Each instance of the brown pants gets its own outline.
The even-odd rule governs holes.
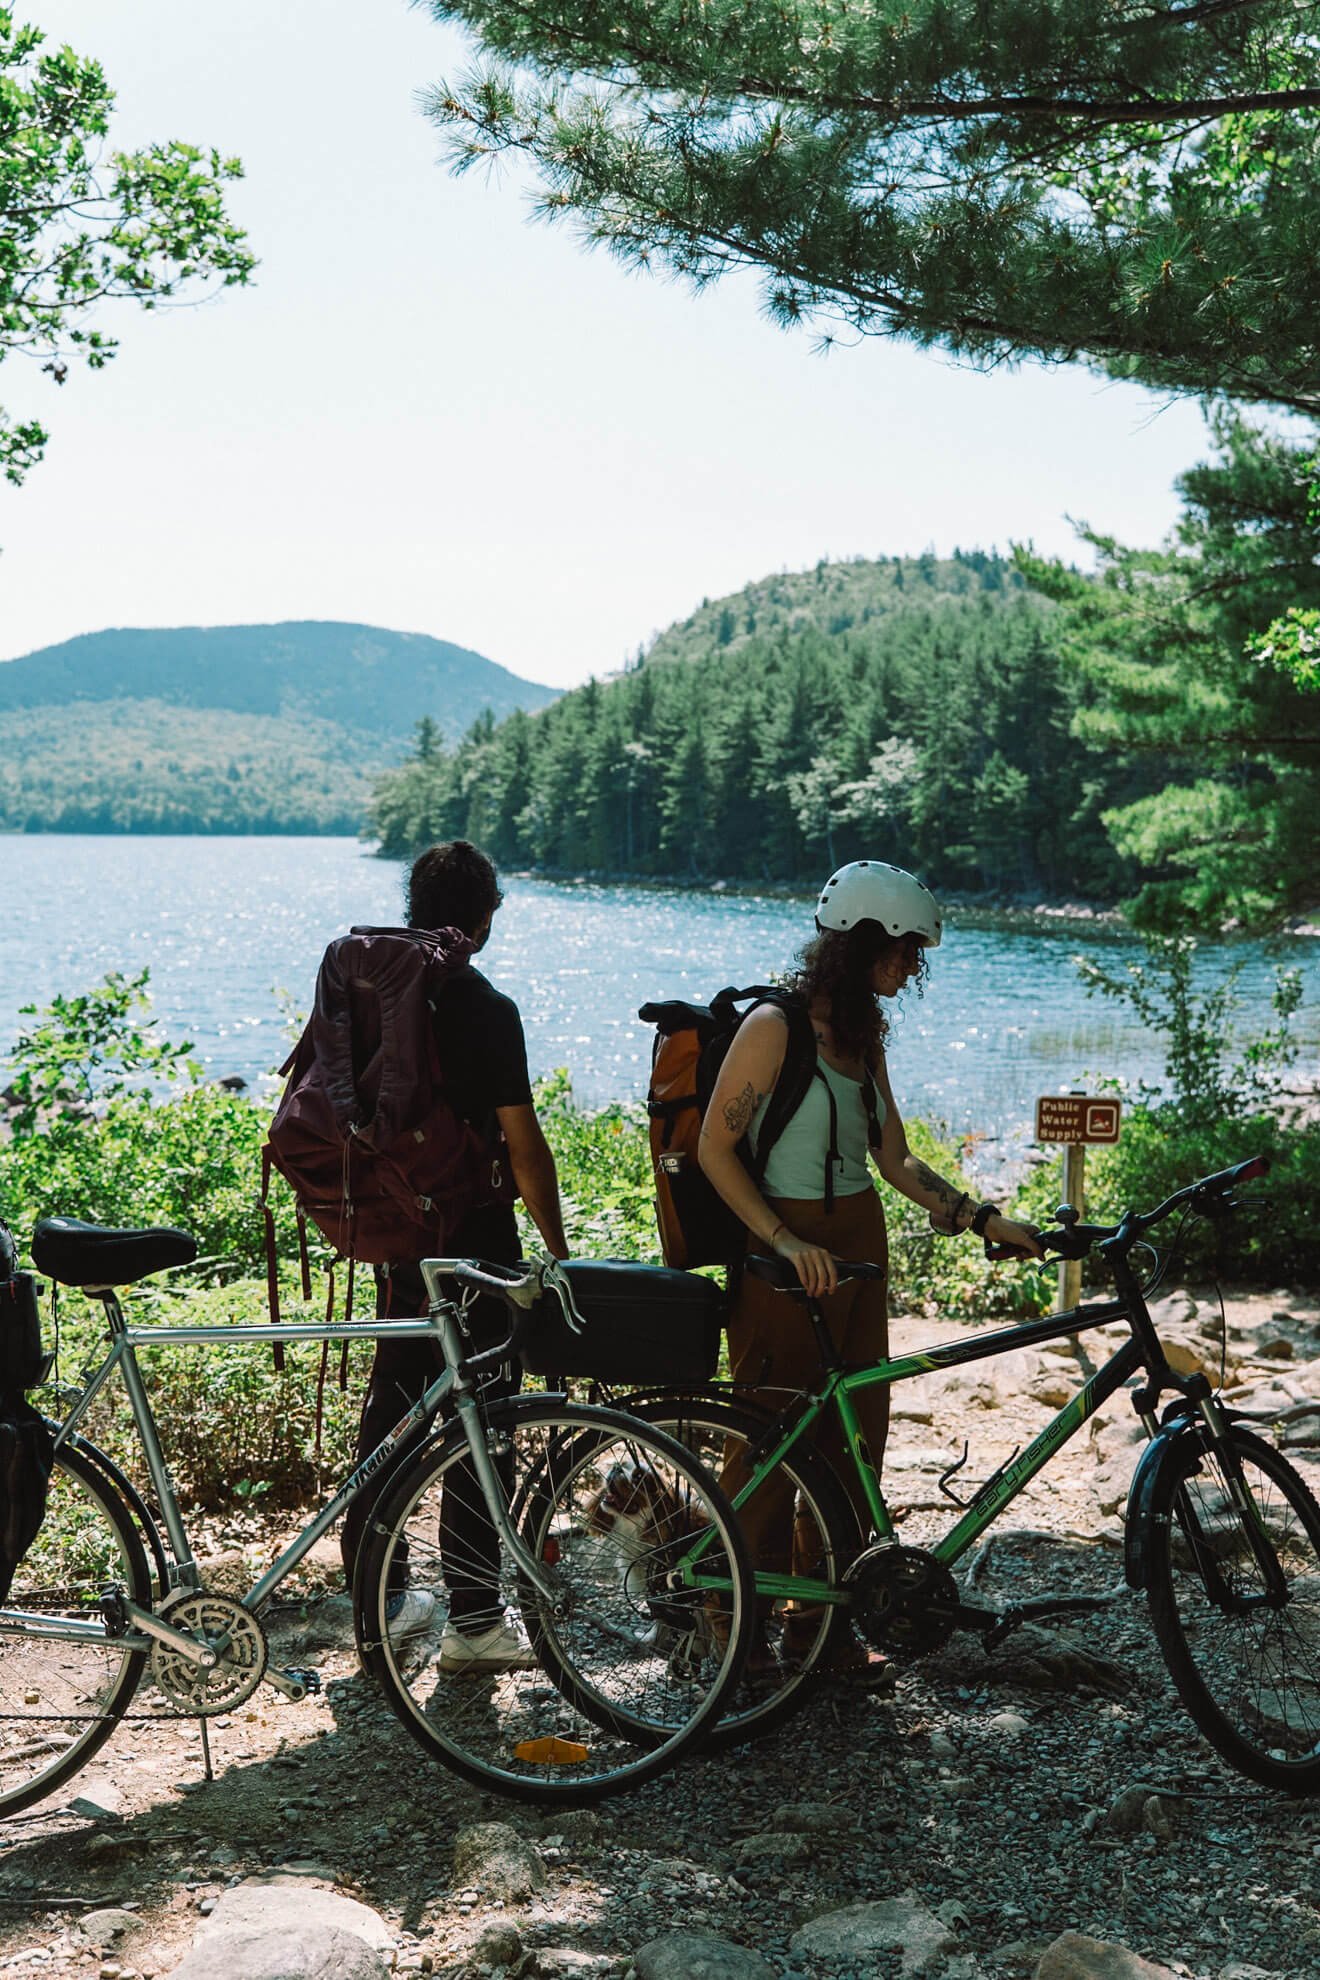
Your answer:
[[[823,1373],[819,1351],[803,1303],[745,1275],[729,1325],[729,1355],[733,1382],[751,1387],[751,1401],[779,1413],[795,1394],[819,1388]],[[829,1248],[835,1255],[887,1265],[887,1243],[883,1209],[876,1192],[869,1190],[837,1199],[830,1214],[820,1200],[767,1199],[774,1211],[798,1237]],[[794,1532],[794,1496],[791,1481],[780,1471],[773,1474],[742,1510],[741,1519],[755,1568],[768,1572],[810,1572],[811,1536]],[[887,1281],[855,1279],[821,1303],[832,1339],[844,1362],[859,1366],[888,1356]],[[821,1418],[813,1443],[834,1467],[855,1508],[863,1536],[869,1532],[871,1519],[833,1411]],[[876,1470],[881,1466],[888,1426],[888,1387],[877,1385],[853,1398]],[[726,1493],[738,1490],[747,1475],[729,1450],[721,1482]],[[757,1241],[749,1241],[749,1250],[765,1249]]]

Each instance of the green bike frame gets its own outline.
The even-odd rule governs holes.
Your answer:
[[[1012,1350],[1078,1334],[1120,1320],[1134,1327],[1134,1333],[1020,1453],[1015,1454],[981,1485],[954,1526],[929,1551],[950,1569],[1075,1432],[1138,1371],[1153,1364],[1166,1373],[1163,1355],[1143,1308],[1136,1314],[1130,1299],[1114,1299],[1060,1312],[1017,1327],[997,1330],[979,1339],[936,1346],[862,1368],[828,1367],[819,1389],[794,1402],[753,1449],[751,1476],[731,1498],[735,1511],[740,1511],[799,1442],[811,1439],[816,1426],[830,1409],[836,1414],[879,1544],[895,1540],[895,1531],[853,1399],[864,1390],[898,1383],[930,1372],[990,1359]],[[836,1604],[850,1600],[848,1590],[803,1577],[757,1572],[757,1596]],[[1148,1343],[1138,1337],[1149,1330]]]

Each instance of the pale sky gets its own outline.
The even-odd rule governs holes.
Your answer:
[[[987,548],[1029,538],[1049,553],[1076,555],[1069,515],[1141,544],[1159,541],[1176,517],[1173,477],[1209,452],[1199,411],[1072,368],[979,374],[879,338],[816,356],[810,335],[778,330],[763,317],[753,279],[740,276],[699,297],[675,283],[634,274],[529,217],[529,187],[515,176],[455,178],[438,163],[440,140],[416,109],[415,92],[466,64],[463,40],[397,0],[234,0],[223,10],[184,0],[17,0],[16,13],[103,62],[120,98],[115,143],[179,137],[241,154],[248,174],[231,199],[262,261],[254,289],[231,291],[204,307],[145,316],[124,304],[99,318],[123,346],[106,372],[73,371],[60,391],[18,357],[0,368],[0,398],[18,416],[40,416],[52,431],[47,458],[19,492],[0,487],[0,658],[99,628],[338,618],[427,633],[472,647],[525,676],[563,686],[618,668],[640,643],[699,604],[776,570],[805,568],[822,558]]]

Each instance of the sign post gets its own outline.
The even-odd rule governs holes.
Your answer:
[[[1085,1148],[1088,1143],[1113,1144],[1119,1139],[1121,1104],[1117,1099],[1099,1099],[1075,1092],[1065,1095],[1040,1097],[1036,1102],[1035,1137],[1038,1143],[1064,1143],[1063,1184],[1064,1201],[1074,1206],[1083,1220],[1085,1215]],[[1061,1260],[1058,1269],[1058,1311],[1077,1306],[1081,1293],[1081,1260]]]

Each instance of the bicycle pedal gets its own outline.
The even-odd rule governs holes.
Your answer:
[[[265,1674],[266,1680],[293,1702],[298,1702],[310,1695],[320,1695],[323,1690],[322,1677],[318,1669],[291,1667],[284,1669],[268,1666]]]

